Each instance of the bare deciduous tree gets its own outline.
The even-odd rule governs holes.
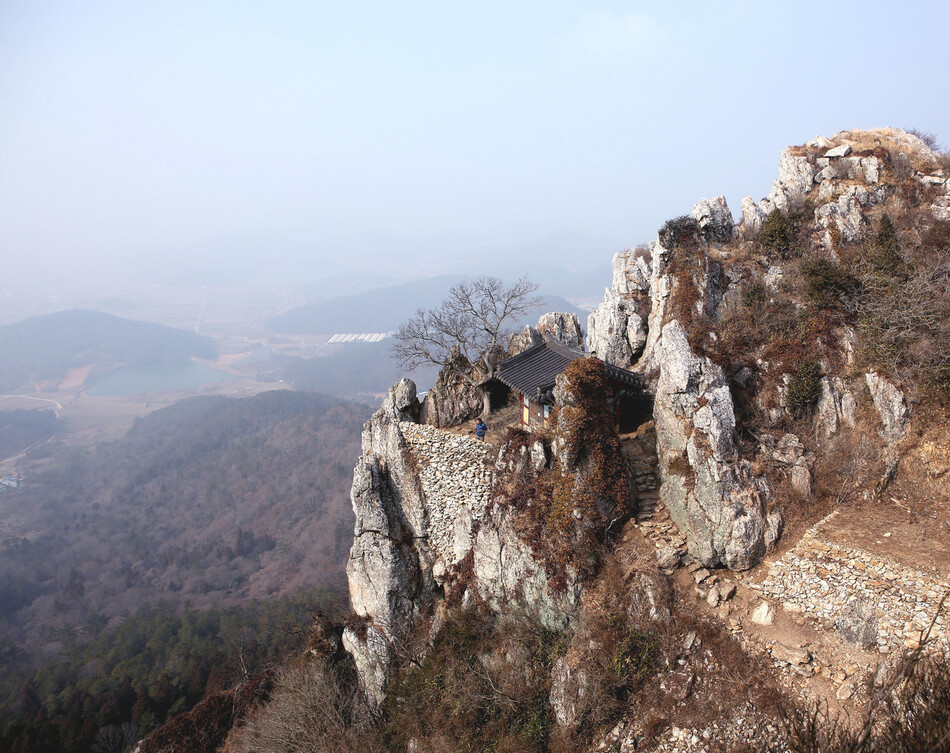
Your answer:
[[[423,364],[449,367],[465,382],[482,390],[484,403],[483,414],[490,412],[489,396],[485,384],[495,373],[500,346],[511,332],[510,328],[520,316],[541,305],[541,298],[534,296],[538,286],[524,277],[510,285],[494,277],[482,277],[472,282],[463,282],[452,287],[446,299],[435,309],[419,309],[411,319],[401,325],[395,335],[393,354],[402,366],[411,369]]]

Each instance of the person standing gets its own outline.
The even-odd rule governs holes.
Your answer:
[[[482,420],[481,418],[476,419],[475,432],[476,436],[479,440],[484,441],[486,432],[488,427]]]

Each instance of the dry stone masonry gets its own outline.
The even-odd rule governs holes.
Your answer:
[[[823,540],[818,533],[828,517],[805,535],[796,547],[787,553],[771,567],[768,577],[759,587],[766,596],[781,602],[786,609],[851,631],[856,611],[866,610],[865,619],[870,623],[869,636],[880,651],[886,653],[904,647],[916,648],[923,633],[933,624],[931,639],[945,643],[948,636],[948,619],[946,613],[936,614],[941,600],[950,589],[950,583],[905,566],[879,554]]]
[[[491,476],[497,448],[471,437],[449,433],[426,425],[400,421],[399,426],[418,468],[418,475],[427,504],[429,546],[432,553],[450,564],[462,558],[470,546],[458,553],[456,529],[459,521],[481,521],[490,502]]]

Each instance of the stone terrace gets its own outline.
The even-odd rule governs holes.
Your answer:
[[[481,520],[490,501],[492,470],[499,448],[468,436],[446,432],[427,425],[400,422],[399,426],[419,467],[419,476],[426,499],[429,513],[428,530],[432,547],[450,563],[456,559],[454,550],[455,524],[458,517],[470,514],[473,520]]]
[[[764,595],[781,602],[786,610],[797,612],[825,623],[848,619],[856,605],[862,604],[877,617],[878,649],[884,653],[903,647],[915,648],[933,621],[941,601],[950,589],[949,583],[870,551],[821,539],[821,527],[839,513],[835,511],[804,535],[799,544],[773,564],[767,577],[758,587]],[[948,617],[945,609],[936,619],[930,636],[946,647],[948,636]]]

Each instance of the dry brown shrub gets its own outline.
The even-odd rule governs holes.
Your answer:
[[[350,690],[334,668],[324,661],[315,659],[284,668],[277,679],[270,703],[249,717],[244,725],[232,732],[224,751],[230,753],[333,753],[344,750],[358,750],[372,753],[384,751],[369,723],[361,716],[356,692]]]

